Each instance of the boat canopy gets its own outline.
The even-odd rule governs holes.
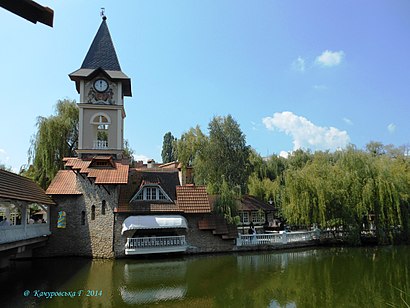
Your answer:
[[[177,215],[141,215],[139,216],[131,216],[125,219],[122,225],[122,235],[126,231],[130,230],[147,229],[160,229],[189,228],[186,220],[183,216]]]

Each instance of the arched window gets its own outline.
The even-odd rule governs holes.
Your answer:
[[[101,214],[104,215],[106,214],[106,201],[104,200],[102,200],[102,203]]]
[[[94,149],[104,149],[108,148],[108,135],[109,125],[111,124],[111,120],[109,116],[107,114],[103,113],[98,113],[91,119],[90,124],[93,124],[95,127],[95,134],[93,146]]]
[[[92,205],[91,210],[91,220],[95,220],[95,205]]]
[[[82,211],[81,214],[81,225],[85,225],[85,219],[86,215],[85,217],[85,211]]]

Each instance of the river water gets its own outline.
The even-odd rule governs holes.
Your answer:
[[[134,306],[151,307],[328,307],[406,307],[410,302],[410,246],[388,246],[384,247],[348,248],[323,248],[275,252],[230,254],[148,259],[96,260],[73,258],[47,259],[15,262],[9,270],[0,272],[0,307],[130,307]]]

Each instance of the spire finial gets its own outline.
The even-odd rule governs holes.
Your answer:
[[[100,14],[103,20],[105,21],[107,18],[105,15],[105,8],[101,8],[101,10]]]

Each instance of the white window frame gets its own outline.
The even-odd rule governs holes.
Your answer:
[[[260,215],[259,211],[253,211],[251,212],[251,216],[250,218],[251,222],[255,224],[256,223],[258,224],[265,223],[265,215]]]
[[[171,198],[170,198],[160,186],[155,184],[151,184],[147,185],[144,185],[134,196],[131,200],[130,202],[135,201],[168,201],[172,202]]]
[[[242,224],[248,224],[250,223],[249,218],[249,212],[245,211],[241,211],[240,213],[239,211],[240,219]]]

